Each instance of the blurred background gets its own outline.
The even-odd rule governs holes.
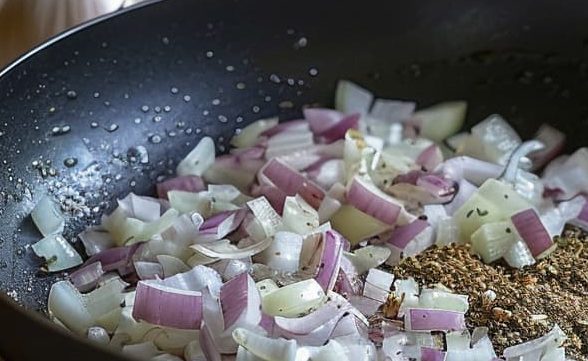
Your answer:
[[[64,30],[91,19],[145,0],[0,0],[0,70],[32,48]]]

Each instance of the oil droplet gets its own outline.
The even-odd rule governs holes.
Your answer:
[[[142,120],[140,119],[142,118],[135,118],[134,121],[135,124],[140,124]]]
[[[213,99],[212,101],[212,105],[216,105],[215,106],[220,104],[220,100],[218,99]]]
[[[77,158],[71,157],[67,158],[63,162],[65,166],[69,168],[74,167],[78,162]]]
[[[168,45],[170,42],[169,38],[165,37],[164,36],[161,40],[164,45]]]
[[[156,135],[152,135],[149,139],[150,142],[154,144],[158,144],[161,143],[162,139],[160,135],[154,134]]]
[[[287,84],[291,86],[294,86],[295,84],[295,80],[291,78],[287,79]]]
[[[246,84],[242,82],[238,82],[236,85],[236,87],[238,90],[242,90],[246,88]]]
[[[96,122],[91,122],[90,124],[91,128],[96,128],[100,125]]]
[[[161,122],[162,118],[160,115],[157,115],[153,117],[153,122],[157,123]]]
[[[193,130],[192,128],[187,128],[184,133],[188,135],[192,134]]]
[[[172,108],[170,107],[172,106],[167,105],[166,106],[165,105],[163,109],[164,111],[165,112],[170,112]]]
[[[100,93],[98,92],[94,92],[93,95],[94,98],[99,98],[100,97]]]
[[[293,102],[289,101],[281,101],[278,106],[283,109],[289,109],[294,107],[294,106]]]
[[[260,107],[258,106],[254,106],[253,105],[252,110],[254,113],[259,113],[260,109]]]
[[[148,107],[150,106],[144,105],[141,107],[141,109],[144,113],[148,112],[150,108]]]
[[[69,90],[66,94],[69,99],[73,99],[72,100],[77,98],[77,93],[75,91],[71,90]]]
[[[179,91],[180,90],[176,87],[172,87],[170,90],[172,94],[177,94]]]
[[[314,77],[315,76],[319,75],[318,74],[318,69],[313,67],[314,68],[310,68],[309,70],[309,74]]]
[[[176,126],[177,128],[181,128],[185,127],[186,123],[183,121],[179,121],[176,124]]]
[[[205,116],[208,116],[210,112],[207,110],[205,110],[201,113]]]
[[[236,119],[236,123],[240,123],[243,122],[244,118],[241,116],[237,116]]]
[[[227,117],[223,115],[219,115],[218,118],[221,123],[226,123],[228,122],[228,118]]]
[[[147,164],[149,161],[149,157],[147,149],[144,146],[140,145],[138,146],[129,148],[127,152],[127,158],[129,162],[134,163],[139,162],[142,164]]]
[[[207,58],[211,58],[214,57],[214,52],[209,50],[209,51],[206,52],[205,55]]]
[[[113,132],[117,130],[118,130],[119,127],[118,124],[114,123],[109,126],[110,127],[104,128],[109,132]]]
[[[233,72],[235,69],[235,67],[231,65],[227,65],[229,66],[226,66],[226,70],[229,72]]]
[[[50,113],[55,113],[56,109],[55,107],[50,107],[49,110]]]
[[[308,44],[308,39],[305,37],[300,37],[296,43],[295,43],[294,47],[297,49],[303,48],[307,46]]]
[[[264,99],[265,102],[270,102],[272,100],[271,96],[265,96]]]
[[[271,82],[275,83],[277,84],[281,82],[280,77],[275,74],[271,74],[269,78]]]
[[[189,102],[191,99],[192,98],[188,95],[184,95],[183,99],[185,102]]]
[[[154,106],[154,110],[156,113],[160,113],[162,110],[160,106],[156,106],[155,108]]]

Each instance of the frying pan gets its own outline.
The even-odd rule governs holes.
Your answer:
[[[517,1],[438,0],[404,1],[365,1],[171,0],[150,2],[78,27],[49,41],[0,72],[0,290],[0,355],[8,360],[37,360],[41,357],[62,360],[118,360],[117,355],[66,335],[42,316],[50,284],[64,275],[48,275],[38,271],[40,263],[28,246],[40,238],[28,215],[38,199],[48,192],[75,206],[65,234],[72,240],[79,231],[113,208],[114,200],[131,191],[141,194],[152,194],[154,181],[167,175],[204,134],[214,137],[223,152],[235,130],[258,118],[280,115],[283,120],[295,118],[304,104],[331,105],[337,79],[346,78],[359,83],[383,97],[417,100],[422,107],[441,100],[464,99],[470,102],[469,125],[496,111],[504,116],[526,137],[545,121],[568,133],[570,149],[583,145],[588,125],[586,38],[588,34],[588,6],[582,1],[521,0]]]

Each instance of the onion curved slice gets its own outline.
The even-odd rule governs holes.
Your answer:
[[[425,230],[429,226],[428,222],[420,219],[417,219],[412,222],[408,224],[395,228],[390,238],[387,242],[402,250],[419,234]]]
[[[81,268],[70,274],[70,280],[76,287],[80,292],[84,292],[88,291],[92,289],[97,285],[104,273],[102,266],[100,262],[95,262],[85,267]]]
[[[36,255],[45,259],[48,272],[56,272],[71,268],[81,264],[83,262],[81,257],[69,242],[59,234],[51,234],[31,246]]]
[[[209,137],[203,137],[192,151],[183,159],[179,163],[176,170],[178,175],[182,176],[189,175],[202,176],[207,169],[214,163],[215,157],[215,145],[213,139]]]
[[[180,176],[166,180],[156,185],[157,194],[159,198],[168,199],[167,193],[172,190],[176,190],[190,192],[198,192],[202,191],[206,189],[204,182],[201,177],[192,175],[188,175],[186,176]]]
[[[63,232],[65,224],[65,221],[63,216],[57,205],[50,196],[46,195],[40,199],[31,212],[31,217],[36,226],[43,236],[46,237],[52,234],[58,234]]]
[[[368,181],[362,179],[356,175],[351,182],[350,186],[347,192],[347,201],[357,209],[375,218],[384,223],[391,225],[395,224],[402,210],[402,206],[395,200],[381,191],[374,185],[368,183]]]

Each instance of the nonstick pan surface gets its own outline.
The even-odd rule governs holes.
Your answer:
[[[44,310],[50,284],[64,275],[48,275],[39,271],[40,262],[28,246],[40,238],[28,215],[37,200],[46,193],[55,194],[71,211],[66,234],[70,239],[113,207],[116,199],[131,191],[141,194],[153,193],[153,182],[170,174],[178,160],[190,150],[203,135],[213,136],[222,152],[235,130],[258,118],[280,115],[284,119],[296,118],[301,107],[308,104],[331,105],[337,79],[346,78],[359,83],[383,97],[417,100],[422,107],[440,100],[465,99],[471,104],[467,122],[474,123],[494,112],[504,115],[526,137],[545,121],[568,133],[570,149],[584,145],[588,126],[586,40],[588,33],[588,6],[582,1],[474,1],[470,0],[402,2],[361,1],[169,0],[150,3],[78,28],[37,49],[1,72],[0,82],[0,290],[28,310]],[[20,333],[2,325],[0,351],[29,358],[40,351],[25,345],[48,344],[51,338],[24,337],[35,332],[35,325]],[[18,324],[20,316],[7,306],[0,306],[4,315]],[[55,347],[65,353],[70,346]]]

